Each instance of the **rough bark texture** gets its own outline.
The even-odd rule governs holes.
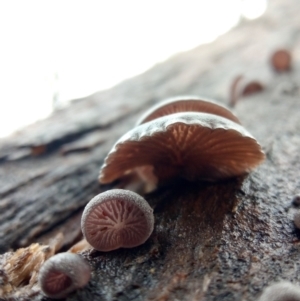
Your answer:
[[[48,243],[50,238],[61,231],[65,236],[63,251],[80,238],[80,215],[84,206],[93,196],[110,187],[100,187],[97,181],[98,172],[105,156],[115,141],[132,126],[142,112],[153,104],[167,97],[187,94],[202,95],[230,104],[229,90],[236,77],[243,74],[245,80],[257,80],[263,84],[264,90],[259,93],[239,99],[233,110],[246,128],[260,141],[266,153],[266,161],[254,172],[244,179],[236,179],[216,184],[190,183],[180,182],[158,190],[146,196],[155,213],[155,229],[150,239],[142,246],[128,250],[120,250],[107,253],[87,251],[82,254],[91,264],[94,273],[87,287],[71,295],[67,300],[182,300],[256,300],[265,286],[272,282],[285,279],[296,283],[300,281],[300,233],[293,225],[292,217],[297,208],[292,202],[293,197],[300,193],[299,171],[300,167],[300,89],[300,31],[299,14],[300,4],[298,0],[274,0],[269,2],[268,11],[262,18],[251,22],[243,22],[236,28],[213,43],[176,56],[135,78],[126,81],[114,88],[74,102],[70,107],[57,112],[47,119],[31,126],[0,142],[0,249],[1,253],[37,242]],[[280,74],[273,71],[269,63],[272,52],[280,48],[288,48],[293,55],[292,71]],[[32,294],[28,291],[16,297],[2,297],[8,300],[41,300],[43,296],[39,292]]]

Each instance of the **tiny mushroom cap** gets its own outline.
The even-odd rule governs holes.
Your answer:
[[[54,299],[59,299],[67,297],[69,293],[70,293],[86,285],[90,279],[91,275],[91,270],[89,265],[82,257],[77,254],[69,253],[60,253],[55,255],[46,261],[41,268],[39,275],[39,283],[43,292],[45,295]]]
[[[230,89],[230,106],[234,107],[241,97],[247,97],[259,92],[263,91],[265,88],[263,84],[259,81],[254,79],[253,80],[245,79],[242,75],[238,75],[233,81],[231,86]]]
[[[271,57],[271,63],[274,69],[278,72],[284,72],[290,70],[291,68],[292,57],[289,51],[285,49],[281,49],[274,52]]]
[[[107,156],[100,172],[99,181],[103,183],[109,183],[144,166],[151,166],[154,174],[160,183],[169,181],[176,177],[181,177],[192,181],[199,180],[216,181],[245,174],[249,172],[264,160],[264,155],[258,142],[239,124],[219,116],[205,113],[185,112],[161,117],[136,127],[120,138]]]
[[[152,232],[154,227],[154,217],[152,208],[149,205],[141,196],[131,191],[119,189],[113,189],[100,194],[95,197],[89,202],[85,208],[82,216],[81,225],[82,231],[89,244],[99,251],[109,251],[121,248],[131,248],[142,244],[148,239]]]
[[[241,91],[242,96],[249,96],[256,93],[263,91],[264,89],[263,85],[258,81],[250,81],[250,82],[246,84],[243,88],[242,93]]]
[[[176,113],[185,112],[197,112],[208,113],[220,116],[228,119],[239,124],[241,123],[238,118],[229,110],[225,107],[221,105],[210,100],[204,100],[195,96],[181,96],[179,97],[171,98],[159,103],[155,106],[154,106],[149,110],[138,120],[137,125],[139,125],[160,117]]]
[[[259,301],[300,301],[300,287],[291,283],[287,281],[282,281],[271,285],[265,289],[259,299]]]

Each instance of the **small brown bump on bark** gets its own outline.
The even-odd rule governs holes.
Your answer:
[[[285,72],[290,70],[291,68],[292,58],[291,54],[288,50],[284,49],[281,49],[274,52],[271,57],[271,64],[273,68],[276,72]]]
[[[241,96],[249,96],[256,93],[263,91],[264,89],[263,85],[260,82],[256,81],[252,81],[248,83],[244,86],[244,87],[241,94],[243,95]]]
[[[39,145],[35,146],[32,146],[31,149],[31,155],[34,156],[39,156],[45,154],[47,151],[47,146],[45,145]]]
[[[253,94],[258,93],[264,90],[264,86],[258,80],[254,80],[250,81],[246,79],[241,75],[237,75],[234,79],[230,87],[229,100],[229,105],[230,107],[234,107],[236,105],[240,98],[249,96]]]

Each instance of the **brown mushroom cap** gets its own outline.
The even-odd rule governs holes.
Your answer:
[[[139,125],[160,117],[176,113],[185,112],[197,112],[208,113],[216,115],[223,117],[240,124],[240,122],[236,116],[229,110],[225,107],[212,101],[204,100],[194,96],[180,96],[182,97],[171,98],[159,103],[146,112],[142,117],[138,120],[137,125]]]
[[[292,57],[289,51],[285,49],[280,49],[273,53],[271,57],[271,63],[274,69],[278,72],[282,72],[287,71],[291,69]]]
[[[264,90],[264,87],[260,82],[256,81],[251,81],[245,85],[242,90],[241,93],[242,96],[249,96],[256,93],[260,92]]]
[[[137,168],[144,166],[153,166],[153,172],[160,182],[169,180],[175,177],[181,177],[191,180],[203,180],[214,181],[241,175],[249,172],[264,160],[264,155],[258,142],[241,125],[219,116],[203,113],[185,112],[187,113],[178,113],[162,117],[136,127],[121,137],[107,156],[100,172],[99,181],[103,183],[109,183],[120,178],[125,174],[132,172]]]
[[[152,233],[154,225],[154,218],[152,209],[146,201],[139,195],[131,191],[119,189],[113,189],[100,194],[93,198],[87,205],[84,210],[81,223],[82,231],[87,241],[96,249],[100,251],[109,251],[121,248],[131,248],[144,243]]]

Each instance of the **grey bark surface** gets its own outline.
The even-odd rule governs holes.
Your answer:
[[[244,21],[238,26],[212,43],[175,56],[139,76],[126,81],[113,88],[73,102],[71,106],[56,112],[46,120],[37,123],[0,142],[0,253],[38,242],[46,243],[59,232],[64,233],[65,240],[61,250],[65,250],[81,237],[80,216],[85,204],[95,195],[114,186],[100,187],[97,181],[99,169],[107,153],[118,138],[133,126],[140,115],[153,104],[165,98],[180,95],[197,95],[211,98],[229,105],[229,90],[235,78],[242,74],[246,80],[258,80],[265,86],[264,91],[238,100],[233,110],[243,124],[260,142],[266,154],[266,160],[258,169],[246,177],[213,184],[179,182],[144,196],[154,209],[155,219],[155,229],[149,240],[142,246],[132,249],[123,249],[106,253],[89,250],[82,254],[89,262],[93,271],[92,278],[88,285],[70,296],[67,300],[158,300],[162,301],[173,300],[256,300],[265,286],[275,281],[284,279],[300,283],[300,231],[295,229],[292,219],[294,211],[299,210],[292,202],[293,197],[300,193],[300,46],[299,0],[272,0],[264,17],[253,21]],[[294,58],[291,72],[279,74],[273,71],[269,63],[271,53],[280,48],[288,48]],[[32,295],[28,292],[15,300],[42,300],[42,293]]]

